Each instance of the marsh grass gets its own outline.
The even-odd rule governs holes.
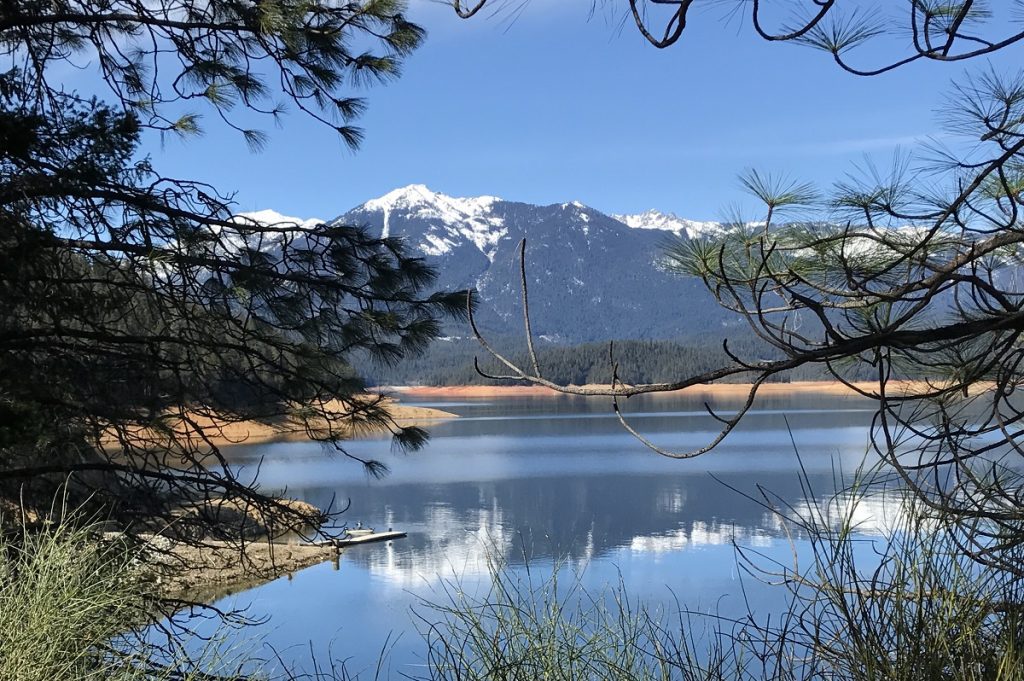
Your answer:
[[[653,607],[631,596],[622,579],[595,592],[585,589],[578,573],[566,565],[516,567],[492,557],[489,582],[480,589],[449,580],[418,612],[426,650],[426,678],[432,681],[716,681],[795,680],[904,681],[1024,681],[1024,583],[1009,563],[985,564],[963,550],[978,528],[953,521],[899,490],[859,476],[853,485],[826,499],[806,487],[803,501],[789,506],[766,492],[759,498],[793,548],[791,560],[737,546],[737,561],[746,579],[757,579],[782,592],[786,606],[765,619],[751,614],[736,618],[689,611],[673,599]],[[0,681],[48,681],[52,679],[198,681],[259,678],[348,679],[344,663],[313,664],[311,672],[296,673],[271,653],[262,659],[237,644],[237,631],[190,643],[184,629],[168,630],[171,637],[158,645],[139,623],[152,620],[153,597],[137,566],[145,557],[128,544],[99,542],[89,526],[61,523],[44,530],[0,538]],[[864,527],[864,507],[892,509],[881,526]],[[379,680],[387,667],[382,658],[373,677]]]
[[[761,557],[740,556],[749,572],[788,591],[791,604],[783,619],[786,626],[772,630],[762,626],[761,635],[790,643],[787,655],[799,664],[802,678],[868,680],[1007,680],[1024,678],[1024,657],[1022,649],[1024,594],[1019,576],[998,566],[979,564],[965,550],[965,528],[927,507],[911,495],[897,494],[901,508],[892,522],[874,537],[858,533],[856,508],[879,490],[869,486],[852,494],[848,490],[825,504],[847,509],[836,522],[822,506],[812,507],[811,512],[787,516],[786,524],[793,536],[799,534],[810,544],[808,559],[787,565],[768,565]]]
[[[468,680],[585,679],[663,679],[665,670],[656,653],[665,643],[654,617],[641,605],[630,600],[625,588],[594,594],[585,590],[576,576],[564,581],[557,565],[551,574],[536,581],[530,572],[513,571],[505,563],[491,562],[491,583],[486,595],[470,595],[458,581],[444,583],[439,600],[430,602],[422,617],[432,678]]]
[[[111,681],[237,679],[240,657],[209,641],[190,645],[183,635],[162,645],[145,634],[156,613],[149,583],[140,577],[140,565],[145,556],[124,541],[100,541],[95,527],[87,523],[61,522],[39,532],[26,529],[0,537],[0,678],[4,681],[102,680]]]
[[[464,590],[458,581],[448,582],[418,615],[428,652],[428,678],[434,681],[551,681],[726,680],[735,681],[815,679],[861,681],[1016,681],[1024,678],[1024,588],[1015,571],[978,563],[965,550],[964,525],[931,510],[910,496],[859,474],[854,484],[831,497],[786,507],[766,493],[760,501],[774,516],[793,547],[791,563],[737,546],[737,561],[746,574],[782,590],[787,606],[772,616],[760,619],[752,615],[734,619],[688,611],[678,603],[653,608],[630,597],[621,581],[595,594],[584,589],[578,575],[570,575],[558,565],[537,578],[538,569],[515,569],[497,560],[492,561],[490,587],[479,593]],[[863,505],[880,507],[879,495],[897,506],[883,527],[862,528]]]
[[[123,548],[114,545],[102,546],[91,540],[88,531],[59,526],[49,531],[38,533],[24,531],[17,537],[0,539],[0,678],[12,681],[30,681],[54,679],[101,679],[113,672],[105,647],[129,625],[132,613],[143,600],[143,594],[130,569],[131,557]]]

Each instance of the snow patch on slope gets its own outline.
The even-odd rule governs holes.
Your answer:
[[[288,216],[269,209],[256,211],[239,213],[231,216],[229,220],[239,226],[239,232],[217,226],[210,227],[217,234],[221,246],[236,252],[244,248],[265,252],[271,252],[279,248],[286,236],[280,232],[272,232],[250,231],[244,228],[272,227],[276,230],[288,231],[293,230],[300,232],[311,229],[324,221],[317,218],[306,219]]]
[[[720,223],[709,221],[697,221],[681,218],[673,213],[663,213],[653,209],[637,214],[622,214],[612,215],[613,218],[633,229],[651,229],[669,231],[678,235],[684,234],[691,239],[719,235],[725,230]]]
[[[264,226],[271,226],[281,228],[295,227],[300,228],[310,228],[324,221],[318,218],[305,219],[287,216],[270,209],[263,210],[239,213],[232,216],[232,221],[241,225]]]
[[[432,191],[423,184],[413,184],[392,191],[378,198],[366,202],[355,210],[382,212],[384,225],[382,236],[387,237],[390,231],[390,217],[392,212],[399,211],[410,217],[439,221],[441,225],[434,227],[420,245],[422,251],[428,255],[435,256],[450,252],[463,239],[467,239],[492,262],[498,242],[507,232],[502,218],[492,213],[493,204],[501,201],[499,197],[489,196],[459,198]]]

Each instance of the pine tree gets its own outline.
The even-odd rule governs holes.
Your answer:
[[[557,383],[534,366],[495,355],[503,375],[570,393],[619,397],[683,389],[708,382],[741,379],[752,385],[739,413],[720,417],[721,432],[697,451],[667,451],[630,430],[662,455],[685,459],[709,452],[740,423],[766,381],[815,368],[874,401],[878,407],[872,441],[877,455],[929,511],[947,518],[967,554],[1021,578],[1019,551],[1024,545],[1024,485],[1019,466],[1024,408],[1017,394],[1023,384],[1021,335],[1024,331],[1024,291],[1020,284],[1024,234],[1024,72],[1002,73],[990,66],[967,75],[943,98],[947,143],[934,142],[921,155],[897,156],[889,169],[867,167],[826,190],[779,175],[748,170],[740,180],[761,205],[761,213],[730,220],[720,238],[681,243],[668,251],[670,263],[684,275],[701,277],[720,303],[743,319],[770,352],[753,354],[725,345],[728,360],[711,369],[678,375],[665,381],[624,386],[614,353],[609,364],[613,386],[587,389]],[[734,11],[748,15],[758,38],[773,42],[796,43],[823,53],[843,71],[862,77],[877,76],[915,62],[959,64],[1011,52],[1024,41],[1020,3],[909,1],[880,12],[870,2],[747,2],[737,0]],[[627,12],[639,31],[654,47],[667,48],[686,39],[688,22],[697,21],[694,0],[629,0]],[[491,0],[454,5],[460,15],[474,15]],[[873,387],[853,385],[867,374]],[[525,340],[532,358],[532,338]]]
[[[435,273],[395,239],[377,238],[347,224],[261,224],[234,217],[230,200],[213,186],[160,174],[157,160],[138,154],[143,135],[196,136],[205,111],[258,149],[267,138],[239,121],[282,116],[285,102],[331,127],[352,147],[362,136],[352,122],[365,105],[353,88],[397,76],[401,59],[421,43],[424,31],[404,19],[400,0],[336,3],[307,0],[146,0],[36,0],[0,3],[0,42],[11,66],[0,75],[0,441],[0,495],[45,505],[62,484],[77,503],[87,500],[103,514],[136,529],[172,524],[183,535],[231,534],[216,518],[223,508],[245,508],[268,523],[294,527],[321,520],[318,513],[297,510],[265,493],[250,479],[240,478],[212,440],[236,422],[251,420],[289,424],[347,454],[341,439],[365,425],[391,429],[399,446],[416,448],[426,434],[396,425],[379,399],[365,397],[354,354],[388,362],[422,349],[438,332],[440,319],[465,310],[465,294],[429,292]],[[95,63],[106,89],[103,98],[75,92],[61,77],[82,63]],[[373,475],[386,470],[378,461],[361,461]]]

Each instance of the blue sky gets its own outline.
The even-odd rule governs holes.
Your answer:
[[[207,118],[205,137],[184,142],[151,140],[146,149],[165,173],[209,181],[224,191],[236,191],[240,210],[271,208],[292,216],[328,218],[401,185],[419,183],[455,196],[490,194],[539,204],[578,200],[606,212],[638,212],[652,207],[696,219],[719,219],[726,207],[744,200],[735,176],[746,167],[784,173],[827,186],[869,155],[884,162],[898,146],[906,150],[941,129],[935,113],[964,67],[919,63],[885,76],[863,79],[842,73],[824,53],[790,45],[768,44],[755,38],[747,21],[725,21],[720,10],[697,12],[680,43],[661,51],[644,42],[631,24],[619,27],[620,16],[607,9],[591,17],[591,0],[531,0],[513,24],[504,16],[479,16],[467,22],[428,0],[413,0],[410,15],[430,32],[424,46],[409,58],[400,80],[365,91],[370,110],[359,122],[368,135],[360,151],[348,151],[331,131],[297,114],[287,117],[281,130],[265,122],[272,141],[262,153],[252,154],[238,135]],[[880,45],[863,57],[868,62],[885,59]]]

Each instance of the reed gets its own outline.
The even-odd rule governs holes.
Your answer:
[[[141,568],[146,555],[123,541],[102,541],[95,527],[67,517],[43,531],[23,530],[13,535],[0,536],[0,678],[4,681],[52,681],[56,680],[113,681],[231,681],[250,677],[240,672],[246,661],[235,646],[224,646],[220,634],[209,640],[192,639],[182,628],[168,639],[156,636],[151,624],[158,615],[155,598]]]
[[[1018,681],[1024,677],[1024,586],[1010,563],[986,564],[976,561],[966,549],[965,525],[930,509],[911,496],[861,474],[852,485],[826,499],[785,506],[765,494],[761,499],[794,545],[792,562],[779,562],[737,546],[737,558],[745,573],[785,591],[788,607],[769,618],[743,617],[738,619],[688,612],[682,607],[653,607],[632,599],[621,581],[596,594],[585,590],[578,577],[556,565],[537,578],[537,568],[517,569],[492,559],[490,588],[475,594],[457,582],[448,582],[419,616],[428,654],[428,679],[435,681],[551,681],[717,680],[744,681],[813,679],[852,681]],[[863,504],[878,508],[880,494],[894,511],[874,536],[866,536],[858,525]]]

